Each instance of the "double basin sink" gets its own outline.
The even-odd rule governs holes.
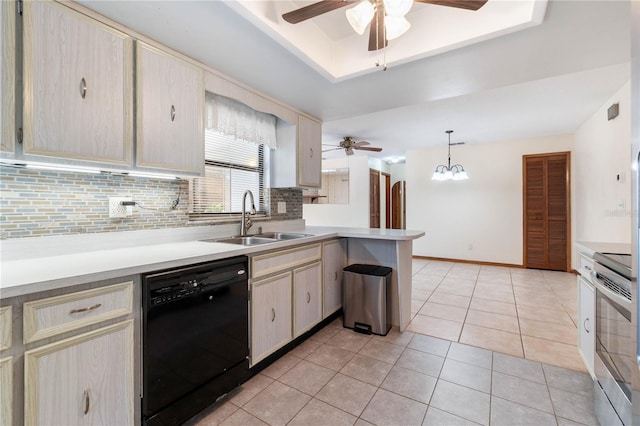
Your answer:
[[[249,246],[277,242],[279,241],[296,239],[311,236],[311,234],[280,232],[268,232],[270,233],[265,233],[248,236],[238,236],[222,238],[202,240],[206,242],[214,242],[235,244]]]

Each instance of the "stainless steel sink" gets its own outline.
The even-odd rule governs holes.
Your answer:
[[[200,240],[206,242],[214,242],[235,244],[249,246],[270,243],[277,242],[279,239],[272,238],[252,236],[247,236],[243,237],[241,236],[232,237],[215,239]]]
[[[302,238],[312,236],[311,234],[296,233],[280,232],[270,232],[266,233],[258,234],[259,237],[270,238],[278,240],[286,240]]]

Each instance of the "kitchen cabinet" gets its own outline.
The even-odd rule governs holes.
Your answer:
[[[322,276],[322,264],[320,261],[304,267],[298,268],[293,271],[293,311],[294,309],[293,334],[294,339],[310,329],[322,320],[322,288],[321,284]]]
[[[271,160],[272,164],[272,187],[321,187],[321,123],[300,114],[296,124],[281,120],[277,121],[276,130],[278,142],[278,149],[273,152]]]
[[[595,339],[595,290],[590,281],[579,274],[577,281],[578,281],[578,304],[579,308],[578,341],[578,349],[583,359],[588,370],[593,377],[594,373]]]
[[[28,343],[99,322],[133,313],[133,281],[123,283],[86,290],[49,298],[41,299],[24,303],[23,308],[23,335],[24,343]]]
[[[251,283],[251,364],[255,364],[290,341],[292,337],[292,272],[288,272]]]
[[[137,90],[136,94],[137,130],[136,163],[138,167],[189,173],[199,175],[204,172],[204,136],[203,119],[204,97],[203,71],[194,65],[144,43],[139,41],[136,44],[136,76]]]
[[[56,2],[51,1],[23,2],[24,33],[23,40],[24,89],[24,133],[23,152],[25,156],[40,156],[76,160],[131,166],[133,155],[132,137],[133,133],[133,62],[132,39],[127,35]]]
[[[0,389],[2,390],[0,393],[0,424],[5,425],[13,425],[13,411],[12,407],[13,403],[13,357],[7,357],[0,360]]]
[[[321,187],[321,142],[322,132],[320,123],[300,114],[298,122],[298,153],[297,157],[298,181],[298,186],[311,187]]]
[[[12,336],[12,306],[6,306],[1,308],[0,309],[0,350],[5,350],[11,348]]]
[[[131,425],[134,421],[133,320],[128,320],[25,352],[25,424],[106,424]]]
[[[346,239],[337,239],[328,242],[324,242],[322,247],[323,269],[323,318],[327,317],[341,308],[342,304],[343,269],[347,263]]]
[[[0,4],[0,34],[2,38],[0,40],[0,52],[2,59],[2,65],[0,79],[0,98],[2,101],[0,107],[0,152],[14,153],[15,149],[15,76],[16,54],[15,46],[16,34],[16,1],[2,1]]]

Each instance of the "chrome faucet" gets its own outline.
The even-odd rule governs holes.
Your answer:
[[[247,232],[252,225],[251,218],[250,220],[250,215],[255,215],[256,211],[254,203],[254,196],[250,190],[246,190],[243,195],[242,206],[241,226],[240,235],[245,237]],[[245,208],[247,194],[250,196],[251,208],[248,216],[246,213],[246,206]]]

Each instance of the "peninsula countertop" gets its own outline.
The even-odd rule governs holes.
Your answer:
[[[134,231],[66,236],[40,237],[0,241],[0,298],[5,298],[95,281],[127,276],[241,255],[248,255],[315,242],[337,237],[395,241],[406,241],[419,238],[424,235],[422,231],[358,228],[324,227],[309,227],[287,228],[286,232],[298,232],[310,235],[301,238],[251,246],[214,242],[206,242],[201,240],[219,238],[235,234],[227,227],[199,226],[158,230]]]

